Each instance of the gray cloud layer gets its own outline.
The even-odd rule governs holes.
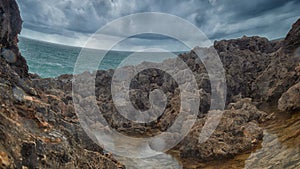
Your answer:
[[[169,13],[187,19],[201,29],[211,40],[218,39],[238,37],[244,35],[258,35],[265,36],[271,39],[282,37],[286,34],[289,29],[291,24],[300,16],[300,0],[217,0],[130,0],[126,1],[122,0],[31,0],[18,0],[24,22],[24,36],[30,36],[35,33],[34,39],[42,35],[48,35],[44,37],[64,37],[85,40],[84,36],[88,36],[96,31],[102,26],[111,21],[119,17],[138,12],[160,12]],[[119,36],[123,32],[114,32]],[[60,41],[56,38],[55,40]]]

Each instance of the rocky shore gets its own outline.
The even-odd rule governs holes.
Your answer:
[[[92,98],[88,95],[72,96],[72,85],[73,75],[63,75],[56,78],[43,78],[29,73],[26,61],[19,51],[18,46],[18,35],[21,30],[22,22],[17,4],[14,0],[1,0],[0,5],[0,45],[1,49],[0,70],[0,168],[125,168],[109,153],[105,152],[101,146],[93,142],[84,131],[74,110],[73,99],[77,97],[84,101],[88,101]],[[198,118],[187,137],[171,150],[170,154],[175,152],[183,159],[193,159],[201,161],[225,160],[253,149],[261,142],[263,135],[262,124],[274,119],[273,111],[278,111],[282,113],[297,113],[300,109],[300,19],[293,26],[285,38],[274,42],[262,37],[243,37],[239,39],[216,41],[213,46],[218,53],[225,69],[227,86],[226,107],[221,121],[214,133],[206,142],[198,145],[198,137],[207,117],[210,105],[211,89],[208,75],[204,66],[193,51],[178,56],[183,60],[194,74],[199,88],[200,102]],[[142,111],[150,108],[149,99],[149,90],[160,89],[165,92],[168,100],[164,114],[156,121],[144,124],[129,121],[119,113],[114,105],[111,94],[111,81],[115,70],[99,71],[93,73],[85,72],[77,76],[87,77],[96,76],[96,88],[95,92],[98,106],[111,127],[124,134],[137,137],[151,136],[166,131],[176,118],[180,108],[180,102],[178,86],[172,77],[157,69],[150,69],[137,74],[130,84],[130,98],[134,106]],[[170,68],[175,62],[175,58],[159,63]],[[89,117],[97,122],[98,116],[91,113]],[[126,71],[135,70],[134,66],[122,68]],[[89,125],[98,126],[93,123]]]

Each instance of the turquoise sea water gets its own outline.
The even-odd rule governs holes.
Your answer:
[[[67,46],[56,44],[40,41],[20,37],[19,42],[19,46],[21,53],[25,58],[29,67],[29,72],[37,74],[43,77],[56,77],[63,74],[73,74],[76,61],[78,56],[83,48]],[[125,58],[129,56],[133,52],[115,51],[111,51],[106,54],[98,68],[103,70],[112,69],[116,68]],[[160,53],[151,53],[151,60],[155,62],[160,62],[168,58],[173,57],[168,54]],[[126,65],[133,65],[138,64],[146,60],[145,57],[140,57],[139,55],[135,55]],[[104,51],[96,50],[91,50],[91,53],[85,52],[86,57],[89,58],[96,53],[100,53]],[[85,66],[81,67],[80,71],[90,70],[90,69],[87,63]],[[182,52],[176,52],[173,54],[178,54]],[[149,53],[146,57],[150,57]]]

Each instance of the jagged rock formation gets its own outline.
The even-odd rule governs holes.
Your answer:
[[[0,5],[0,45],[1,49],[0,66],[0,104],[0,165],[4,168],[112,168],[124,167],[109,155],[105,155],[103,148],[92,141],[83,130],[74,111],[72,92],[72,75],[63,75],[54,79],[50,78],[44,79],[34,75],[28,74],[28,67],[25,60],[19,52],[17,45],[17,36],[21,29],[21,20],[16,2],[12,0],[1,0]],[[293,26],[286,38],[282,41],[273,42],[261,37],[243,37],[238,39],[217,41],[213,47],[217,50],[226,71],[227,90],[227,109],[220,124],[209,140],[203,144],[197,144],[197,137],[205,121],[210,104],[210,81],[204,66],[193,51],[178,56],[190,67],[198,84],[201,103],[196,123],[186,138],[172,150],[179,150],[181,158],[193,158],[204,161],[229,158],[253,148],[258,144],[262,137],[262,131],[258,124],[268,119],[266,113],[257,109],[256,105],[261,107],[265,105],[276,106],[279,99],[279,110],[299,110],[299,70],[298,66],[299,58],[294,56],[299,49],[300,19]],[[122,117],[115,107],[111,95],[111,80],[115,70],[99,71],[92,73],[86,72],[78,76],[89,77],[96,76],[96,94],[98,106],[111,127],[125,134],[133,136],[154,135],[164,131],[173,123],[179,113],[180,103],[178,84],[167,74],[159,70],[151,69],[140,73],[132,80],[130,94],[134,107],[143,110],[149,109],[149,90],[160,89],[166,93],[168,102],[164,113],[158,120],[145,124],[134,123]],[[172,68],[177,61],[171,59],[159,64]],[[74,96],[86,101],[92,98],[88,94],[83,96]],[[98,117],[91,113],[89,117],[96,121]],[[121,69],[130,71],[134,66]],[[184,74],[184,70],[177,72]],[[241,99],[248,97],[253,99]],[[85,110],[89,113],[93,111]]]
[[[182,158],[200,158],[201,160],[226,159],[250,149],[254,147],[261,140],[262,132],[258,124],[265,120],[265,113],[257,110],[253,104],[260,106],[277,106],[277,101],[285,91],[299,81],[295,68],[299,59],[292,54],[285,52],[285,44],[289,43],[289,37],[282,41],[271,42],[264,38],[256,37],[243,37],[235,40],[226,40],[215,42],[214,46],[220,56],[222,62],[226,71],[227,89],[227,102],[239,102],[234,105],[245,105],[237,107],[230,103],[227,108],[232,110],[227,111],[219,127],[208,142],[202,145],[197,145],[196,140],[196,136],[203,125],[210,103],[210,85],[208,76],[204,66],[197,57],[194,51],[179,56],[189,67],[194,73],[199,87],[199,91],[201,98],[201,104],[199,108],[199,118],[191,133],[175,149],[180,151]],[[110,85],[114,70],[104,71],[98,71],[94,73],[86,72],[80,76],[88,77],[92,76],[96,77],[96,96],[99,107],[111,126],[121,132],[128,135],[154,135],[166,130],[174,121],[179,111],[179,97],[180,91],[178,91],[176,82],[171,77],[156,69],[150,69],[140,73],[131,81],[131,100],[134,106],[142,110],[147,110],[149,107],[149,90],[160,88],[168,95],[168,101],[165,112],[157,121],[147,124],[140,124],[131,122],[119,114],[115,107],[111,97]],[[72,75],[64,75],[54,79],[45,79],[35,78],[33,81],[35,88],[50,94],[55,95],[72,104],[71,91]],[[172,67],[173,59],[160,63],[165,67]],[[252,102],[245,102],[239,100],[245,97],[252,97]],[[134,70],[134,67],[122,68],[124,72]],[[88,102],[91,98],[87,96],[79,96]],[[296,30],[295,25],[288,35],[290,36]],[[71,117],[75,118],[75,114],[69,111]],[[212,148],[210,150],[204,151],[207,146]],[[97,114],[92,119],[97,120]],[[229,120],[233,123],[223,123]],[[230,134],[224,134],[226,130]],[[222,143],[217,139],[223,139]],[[83,85],[82,90],[86,90]]]
[[[276,107],[278,101],[282,94],[295,84],[300,81],[299,77],[295,69],[300,61],[300,57],[294,53],[299,49],[299,32],[300,20],[298,20],[293,26],[289,32],[287,36],[282,43],[282,47],[272,55],[272,61],[267,67],[255,80],[253,84],[253,97],[259,99],[261,98],[261,103],[269,105]]]
[[[288,111],[286,112],[295,111],[299,111],[300,107],[300,83],[297,83],[287,90],[281,97],[278,102],[278,109],[282,111]]]
[[[295,51],[299,48],[300,44],[299,40],[300,36],[300,22],[299,20],[293,24],[292,27],[292,28],[288,33],[284,41],[284,51],[289,54],[294,54]]]
[[[282,111],[291,112],[295,112],[300,110],[300,61],[299,63],[300,57],[299,53],[300,49],[300,20],[299,20],[295,23],[294,23],[291,30],[286,37],[284,41],[284,51],[288,54],[289,58],[283,61],[283,63],[286,62],[286,67],[285,72],[289,72],[282,75],[283,80],[281,81],[287,81],[285,87],[284,85],[283,90],[285,90],[289,87],[290,87],[287,91],[283,93],[278,101],[278,109]],[[283,66],[282,62],[280,65]]]
[[[217,128],[214,132],[212,136],[205,142],[200,144],[198,142],[199,138],[199,134],[207,118],[202,118],[198,120],[187,137],[178,145],[174,148],[180,150],[180,157],[183,158],[195,159],[197,160],[204,161],[219,160],[231,158],[240,153],[253,149],[262,138],[263,135],[262,130],[257,124],[266,121],[267,114],[264,112],[258,110],[255,106],[251,104],[251,99],[247,98],[248,99],[242,99],[236,103],[230,104],[230,108],[224,112],[222,119]]]
[[[101,147],[93,143],[86,135],[78,123],[77,119],[68,118],[68,112],[72,111],[72,107],[66,103],[60,98],[54,95],[47,94],[43,91],[34,89],[31,79],[29,77],[26,61],[19,52],[17,44],[22,22],[17,4],[14,0],[0,0],[0,46],[1,50],[0,65],[0,128],[0,168],[27,168],[31,169],[36,168],[117,168],[124,167],[111,157],[106,155]]]
[[[13,70],[21,77],[27,77],[28,75],[28,67],[26,63],[26,60],[22,57],[20,53],[17,45],[18,41],[18,34],[21,32],[22,22],[20,15],[19,9],[16,2],[8,0],[4,0],[0,2],[0,31],[1,57],[2,55],[6,59]]]

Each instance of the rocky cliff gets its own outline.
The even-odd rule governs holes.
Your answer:
[[[32,81],[29,77],[26,61],[19,52],[18,45],[18,34],[20,33],[22,22],[17,4],[14,0],[0,0],[0,47],[1,51],[0,64],[0,92],[1,90],[0,100],[0,168],[102,168],[122,168],[122,165],[108,155],[105,155],[102,148],[91,141],[82,130],[77,120],[70,118],[66,115],[71,108],[55,95],[51,95],[35,89],[32,85]],[[63,109],[55,105],[63,105]]]
[[[277,107],[279,98],[281,100],[279,106],[286,102],[290,102],[292,108],[287,108],[280,106],[280,110],[287,111],[297,106],[298,100],[291,99],[287,100],[286,91],[297,98],[297,94],[292,94],[297,89],[288,89],[300,81],[296,69],[300,59],[293,53],[298,49],[295,45],[293,50],[286,51],[286,44],[297,43],[295,39],[290,37],[297,33],[298,27],[294,26],[285,40],[277,41],[270,41],[265,38],[257,37],[244,37],[232,40],[224,40],[215,42],[214,47],[217,51],[220,57],[226,71],[227,93],[227,108],[219,126],[212,136],[206,143],[197,145],[197,137],[205,121],[210,104],[210,85],[209,78],[203,64],[198,60],[194,51],[179,55],[179,56],[189,67],[194,72],[197,83],[198,83],[201,102],[198,115],[199,119],[196,122],[189,135],[177,146],[173,150],[180,151],[180,158],[194,158],[198,160],[205,161],[219,159],[226,159],[254,148],[262,138],[262,131],[259,125],[263,122],[275,118],[269,113]],[[154,69],[150,69],[140,73],[132,80],[130,93],[131,100],[134,106],[142,110],[149,110],[149,90],[160,89],[166,93],[168,97],[168,101],[165,112],[157,121],[147,124],[140,124],[132,122],[123,117],[117,110],[112,100],[110,85],[115,70],[104,71],[100,71],[92,73],[87,72],[81,75],[85,77],[93,76],[96,77],[96,95],[99,108],[108,121],[111,126],[124,134],[137,136],[146,135],[154,135],[166,130],[175,120],[179,112],[179,107],[180,103],[178,86],[172,77],[167,75],[161,71]],[[64,75],[54,79],[34,79],[35,88],[45,92],[53,94],[71,102],[71,85],[72,75]],[[172,69],[176,61],[171,59],[158,64],[163,67]],[[130,66],[122,68],[122,72],[127,72],[134,71],[135,67]],[[87,96],[78,96],[87,103],[91,98]],[[97,114],[90,114],[91,119],[98,120]],[[256,107],[268,110],[267,112],[263,112]],[[88,89],[88,86],[82,86],[82,90]]]
[[[0,167],[5,168],[119,168],[124,167],[112,157],[109,153],[105,153],[102,147],[94,143],[84,132],[74,111],[72,92],[72,75],[63,75],[59,77],[43,79],[29,74],[26,62],[19,52],[17,44],[22,22],[20,16],[17,4],[14,0],[1,0],[0,5],[0,43],[1,49],[0,66],[0,118]],[[272,119],[269,111],[263,112],[257,108],[278,107],[282,111],[299,111],[299,81],[299,41],[300,19],[294,25],[284,40],[273,42],[261,37],[243,37],[239,39],[216,41],[213,47],[217,50],[225,69],[228,89],[227,94],[227,108],[219,126],[208,141],[203,144],[198,144],[197,137],[206,119],[210,104],[210,82],[204,66],[198,59],[194,51],[179,55],[194,73],[198,84],[201,103],[197,120],[188,136],[172,150],[179,152],[181,158],[193,158],[203,161],[231,158],[236,155],[252,149],[257,146],[262,138],[262,131],[259,124]],[[149,91],[153,89],[161,89],[166,93],[168,102],[163,115],[154,122],[144,124],[134,123],[122,117],[116,109],[112,100],[110,84],[115,70],[99,71],[92,73],[86,72],[77,76],[96,76],[96,94],[98,106],[111,127],[127,135],[139,136],[144,135],[151,136],[165,131],[174,121],[179,112],[180,91],[175,81],[165,73],[156,69],[150,69],[137,74],[131,84],[130,97],[134,106],[142,110],[149,110]],[[171,67],[175,60],[169,60],[162,63],[167,67]],[[90,96],[75,96],[89,102]],[[97,115],[91,113],[91,118],[97,120]],[[123,71],[134,69],[134,67],[125,67]]]
[[[19,9],[16,2],[8,0],[4,0],[0,2],[0,32],[1,54],[6,60],[12,69],[21,77],[28,77],[28,67],[26,63],[26,60],[22,57],[20,53],[17,45],[18,41],[18,34],[21,32],[22,22],[20,15]]]

